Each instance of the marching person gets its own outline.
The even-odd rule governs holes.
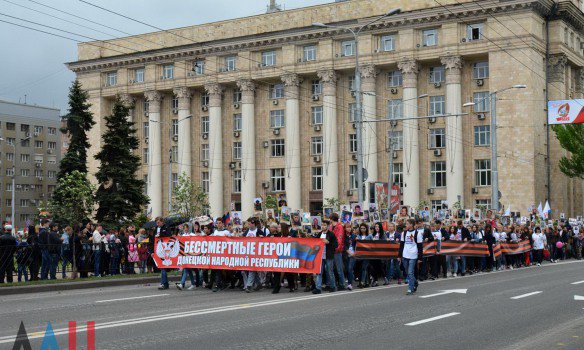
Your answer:
[[[343,267],[344,236],[344,229],[343,225],[339,221],[339,216],[337,213],[333,213],[330,217],[330,225],[329,230],[333,232],[337,241],[337,246],[334,253],[334,264],[339,280],[339,290],[346,290],[345,279],[345,275]],[[336,286],[333,288],[336,289]]]
[[[193,269],[189,268],[183,268],[180,282],[176,283],[177,290],[184,290],[187,277],[189,277],[191,284],[188,288],[188,290],[194,290],[198,285],[197,280],[198,282],[198,273],[196,277],[193,274]],[[181,236],[185,236],[187,237],[191,236],[195,236],[195,234],[191,232],[190,227],[186,222],[182,227]]]
[[[213,269],[211,271],[210,281],[211,287],[215,282],[215,285],[212,289],[213,292],[216,292],[227,287],[223,282],[223,270]],[[220,237],[228,237],[231,235],[227,229],[225,228],[224,223],[222,218],[216,218],[216,228],[214,232],[211,236]]]
[[[327,258],[323,260],[323,265],[321,269],[321,273],[316,276],[316,286],[312,293],[315,294],[322,294],[322,277],[323,273],[327,273],[327,286],[330,292],[335,292],[337,291],[333,268],[334,255],[338,244],[335,234],[329,230],[326,230],[321,233],[320,237],[325,244],[325,250],[322,256]]]
[[[416,264],[422,253],[422,243],[419,239],[415,227],[416,224],[414,219],[408,219],[406,222],[406,227],[401,236],[398,261],[401,261],[407,274],[409,287],[406,294],[411,295],[417,291],[418,283],[415,278],[415,270]]]
[[[541,266],[541,265],[543,258],[543,251],[545,247],[547,244],[546,235],[541,232],[541,228],[539,226],[535,228],[535,233],[532,234],[533,245],[534,253],[534,258],[537,264],[537,266]]]
[[[155,220],[157,226],[156,229],[155,237],[163,238],[164,237],[171,237],[172,235],[169,229],[164,223],[164,219],[161,217],[157,217]],[[158,289],[161,290],[169,289],[169,284],[168,280],[167,269],[164,268],[160,269],[161,275],[160,285],[159,285]]]

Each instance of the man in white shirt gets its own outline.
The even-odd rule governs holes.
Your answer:
[[[248,271],[245,273],[241,272],[244,278],[244,292],[250,293],[255,280],[256,283],[256,291],[262,289],[262,284],[261,279],[257,271]],[[264,230],[260,228],[260,223],[258,218],[253,217],[248,219],[248,231],[243,236],[251,238],[259,237],[263,237],[266,235]]]
[[[102,225],[98,224],[95,230],[89,240],[92,241],[92,246],[94,262],[94,277],[100,277],[101,267],[101,244],[103,240],[103,237],[101,233],[103,229]]]
[[[215,283],[215,285],[212,289],[213,292],[217,292],[220,289],[224,289],[223,276],[223,270],[212,269],[211,272],[210,280],[212,284]],[[211,236],[218,237],[228,237],[231,235],[228,230],[225,229],[224,223],[222,218],[217,218],[215,225],[215,230]]]
[[[533,246],[534,257],[536,262],[537,262],[537,266],[541,266],[541,265],[543,258],[543,248],[544,250],[546,243],[547,245],[547,240],[545,234],[542,233],[540,227],[536,227],[535,229],[535,233],[532,234]]]
[[[418,233],[415,228],[415,220],[411,219],[407,219],[406,228],[402,234],[401,237],[399,256],[398,260],[401,260],[407,274],[409,287],[406,295],[412,295],[417,289],[417,282],[415,278],[415,272],[416,264],[420,255],[422,247],[422,242],[418,242]]]

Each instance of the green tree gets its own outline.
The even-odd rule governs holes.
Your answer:
[[[340,207],[340,200],[337,198],[326,198],[324,201],[323,206],[326,207],[330,207],[334,209],[332,210],[338,210]]]
[[[559,162],[559,169],[567,176],[573,178],[580,178],[584,179],[584,124],[569,124],[565,125],[556,125],[552,127],[562,147],[570,153],[569,157],[565,156],[562,157]]]
[[[96,200],[98,204],[96,219],[100,222],[110,225],[115,226],[132,221],[141,211],[143,206],[149,203],[149,199],[143,192],[145,184],[143,180],[136,178],[136,172],[140,165],[140,157],[134,154],[138,148],[139,144],[133,122],[128,119],[130,107],[125,105],[117,95],[113,108],[112,115],[105,117],[106,125],[106,130],[102,137],[103,141],[102,150],[94,157],[101,163],[96,176],[99,186],[96,193]]]
[[[177,185],[173,191],[173,201],[172,205],[173,213],[183,217],[192,218],[203,215],[205,212],[205,208],[208,207],[208,197],[207,195],[201,186],[195,183],[188,177],[186,173],[182,173],[179,177]]]
[[[277,209],[278,207],[278,202],[277,198],[271,195],[267,195],[266,199],[265,200],[265,208],[268,209]]]
[[[60,192],[61,197],[58,202],[51,198],[48,203],[48,207],[54,218],[58,218],[61,223],[72,225],[83,222],[91,215],[95,202],[94,196],[95,186],[90,183],[85,174],[77,170],[75,170],[59,179],[58,186],[61,189]]]

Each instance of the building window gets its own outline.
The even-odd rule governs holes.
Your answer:
[[[209,145],[210,144],[202,144],[201,147],[201,160],[204,161],[208,161],[210,156]]]
[[[173,79],[174,77],[174,66],[172,65],[164,65],[163,68],[162,80],[169,79]]]
[[[13,130],[11,131],[15,130],[15,123],[9,122],[7,122],[6,125],[6,130]]]
[[[358,188],[357,175],[357,165],[350,165],[349,168],[349,183],[350,189],[356,189]]]
[[[6,160],[12,162],[14,161],[14,153],[6,153]]]
[[[34,173],[34,177],[39,178],[43,176],[43,170],[37,169],[35,169]]]
[[[7,145],[12,146],[16,145],[15,144],[15,138],[8,137],[6,140]]]
[[[47,177],[50,178],[55,178],[56,176],[56,171],[52,170],[48,170],[50,171],[47,171]]]
[[[12,190],[12,183],[6,183],[6,191],[11,192]],[[8,172],[8,169],[7,170]]]
[[[281,168],[277,168],[279,169],[271,169],[270,171],[270,175],[272,191],[277,192],[285,191],[285,170]]]
[[[47,159],[47,163],[50,164],[56,164],[56,156],[52,155],[54,156],[48,156]]]
[[[242,142],[234,142],[233,145],[233,159],[236,160],[240,160],[242,157]]]
[[[143,193],[146,195],[148,195],[148,175],[144,175],[143,178],[144,187],[143,188]]]
[[[393,35],[386,35],[381,37],[381,42],[380,46],[382,51],[387,52],[396,50],[395,49],[395,36]]]
[[[179,178],[177,173],[172,173],[172,179],[171,177],[172,186],[172,190],[174,190],[178,187],[178,183],[179,179],[177,178]]]
[[[403,188],[403,163],[394,163],[393,166],[393,182],[402,188]]]
[[[177,136],[178,138],[179,130],[179,121],[177,119],[173,119],[172,122],[172,136]]]
[[[208,134],[209,132],[209,116],[202,116],[201,119],[201,133],[204,134]]]
[[[233,103],[241,103],[242,101],[242,92],[243,91],[235,89],[233,93]]]
[[[443,128],[438,128],[434,129],[430,129],[429,138],[429,149],[445,148],[446,144],[446,140],[445,129]]]
[[[491,163],[490,159],[485,159],[483,160],[475,160],[475,186],[491,186]]]
[[[478,62],[473,64],[473,79],[485,79],[489,77],[489,66],[488,62]]]
[[[242,174],[241,170],[236,170],[234,171],[233,182],[233,192],[236,193],[241,193],[242,181]]]
[[[30,170],[28,169],[20,169],[20,176],[23,177],[28,177],[30,173]]]
[[[357,117],[357,104],[355,103],[349,103],[349,122],[355,122]]]
[[[233,115],[234,131],[241,131],[242,129],[242,114],[235,114]]]
[[[285,154],[285,140],[283,139],[273,139],[275,140],[271,140],[271,157],[283,157]]]
[[[474,112],[489,112],[490,108],[490,102],[489,93],[488,91],[486,92],[477,92],[473,93],[473,100],[474,104],[473,108]]]
[[[179,101],[177,97],[173,97],[171,101],[171,107],[174,113],[177,113],[178,111]]]
[[[106,73],[106,86],[116,86],[117,84],[117,72],[110,72]]]
[[[203,75],[205,71],[205,61],[203,60],[198,60],[194,62],[193,63],[193,70],[195,73],[195,75]]]
[[[23,132],[28,133],[30,130],[30,126],[26,124],[21,124],[21,132]]]
[[[312,125],[322,125],[323,123],[323,106],[315,106],[311,108],[311,121]]]
[[[210,181],[209,172],[202,172],[202,188],[205,193],[209,193]]]
[[[311,187],[312,191],[322,191],[323,179],[323,168],[321,167],[312,167],[312,185]]]
[[[43,131],[43,126],[34,126],[34,131],[35,135],[40,135]]]
[[[21,154],[21,162],[24,163],[28,163],[30,160],[30,155],[28,154]]]
[[[274,51],[266,51],[261,53],[261,62],[262,66],[266,67],[271,66],[275,66],[276,64],[276,52]]]
[[[27,199],[20,199],[20,207],[28,207],[29,203],[29,200]]]
[[[356,134],[349,134],[349,153],[356,153],[357,151],[357,138]]]
[[[341,43],[342,49],[342,56],[354,56],[355,54],[355,41],[345,41]]]
[[[304,46],[303,51],[303,60],[306,62],[312,61],[316,61],[317,57],[317,49],[315,45],[311,45],[307,46]]]
[[[438,44],[438,39],[437,37],[438,33],[437,29],[428,29],[422,31],[422,42],[423,46],[434,46]]]
[[[269,86],[270,98],[271,99],[279,99],[284,97],[284,85],[282,84],[273,84]]]
[[[171,149],[171,162],[178,163],[179,159],[178,158],[178,146],[172,146]]]
[[[47,130],[49,135],[56,135],[56,131],[57,129],[53,127],[48,127],[48,129]]]
[[[437,67],[432,67],[430,68],[429,77],[429,82],[432,83],[440,83],[445,81],[445,69],[442,65]]]
[[[312,95],[314,96],[321,95],[322,93],[322,85],[320,81],[321,80],[313,80],[311,86]]]
[[[476,199],[475,202],[475,207],[482,207],[486,209],[487,210],[491,209],[491,199]]]
[[[225,71],[235,71],[236,69],[236,56],[229,56],[225,57]]]
[[[388,73],[388,86],[391,87],[398,87],[402,86],[403,80],[402,74],[401,71],[397,70]]]
[[[446,163],[447,162],[443,161],[430,162],[431,168],[430,170],[431,174],[431,187],[435,188],[442,187],[446,187]]]
[[[146,100],[144,100],[143,103],[143,107],[144,115],[147,116],[148,116],[149,110],[149,102]]]
[[[430,108],[430,115],[444,115],[445,111],[445,98],[442,94],[441,96],[430,96],[429,100]]]
[[[201,105],[203,106],[207,106],[209,105],[209,101],[210,99],[209,94],[205,93],[204,92],[201,96]]]
[[[35,140],[35,148],[43,148],[43,141],[37,140]]]
[[[403,150],[403,131],[389,131],[388,135],[389,139],[390,140],[388,141],[392,143],[392,150]]]
[[[351,92],[355,92],[356,90],[356,80],[354,75],[352,75],[348,77],[349,82],[348,87],[349,85],[349,91]]]
[[[490,130],[490,125],[481,125],[479,126],[474,126],[474,145],[477,146],[490,146],[490,137],[491,139]]]
[[[137,83],[143,83],[144,81],[144,68],[138,68],[134,70],[134,82]]]
[[[48,149],[55,150],[57,146],[57,142],[53,141],[48,141],[47,146]]]
[[[403,104],[401,99],[394,99],[388,101],[388,119],[401,119],[403,116]]]
[[[322,155],[323,151],[323,139],[322,135],[317,137],[312,137],[311,140],[311,155]]]
[[[274,111],[270,111],[270,127],[273,128],[283,128],[285,125],[285,119],[284,110],[272,110]]]
[[[12,202],[11,198],[7,198],[6,201],[6,205],[7,207],[11,207],[12,206]]]
[[[442,204],[443,200],[431,200],[431,210],[436,211],[442,209]]]
[[[149,149],[147,148],[143,148],[143,164],[148,164],[149,162]]]
[[[55,191],[56,187],[56,185],[47,185],[47,190],[49,194],[51,194]]]
[[[468,24],[467,27],[467,33],[466,37],[467,41],[472,41],[481,40],[483,37],[483,23],[476,23],[472,24]]]
[[[149,137],[149,122],[143,122],[143,129],[144,137],[147,138]]]

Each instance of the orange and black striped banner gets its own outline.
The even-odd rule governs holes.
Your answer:
[[[530,242],[530,241],[526,240],[525,241],[521,241],[517,243],[508,243],[504,242],[500,243],[501,247],[502,254],[506,255],[510,255],[519,254],[531,251],[532,249]]]
[[[378,240],[375,241],[371,240],[366,241],[357,241],[356,245],[355,256],[356,259],[386,259],[397,258],[399,254],[399,248],[400,244],[397,242]]]
[[[435,256],[437,252],[437,243],[435,242],[430,242],[428,243],[424,243],[423,248],[423,257],[426,257]]]
[[[501,245],[499,244],[497,244],[493,246],[493,253],[495,258],[497,258],[501,256],[502,254]]]
[[[458,241],[445,241],[441,243],[441,248],[440,255],[463,256],[480,257],[489,256],[489,251],[487,245],[482,243],[477,243]]]

